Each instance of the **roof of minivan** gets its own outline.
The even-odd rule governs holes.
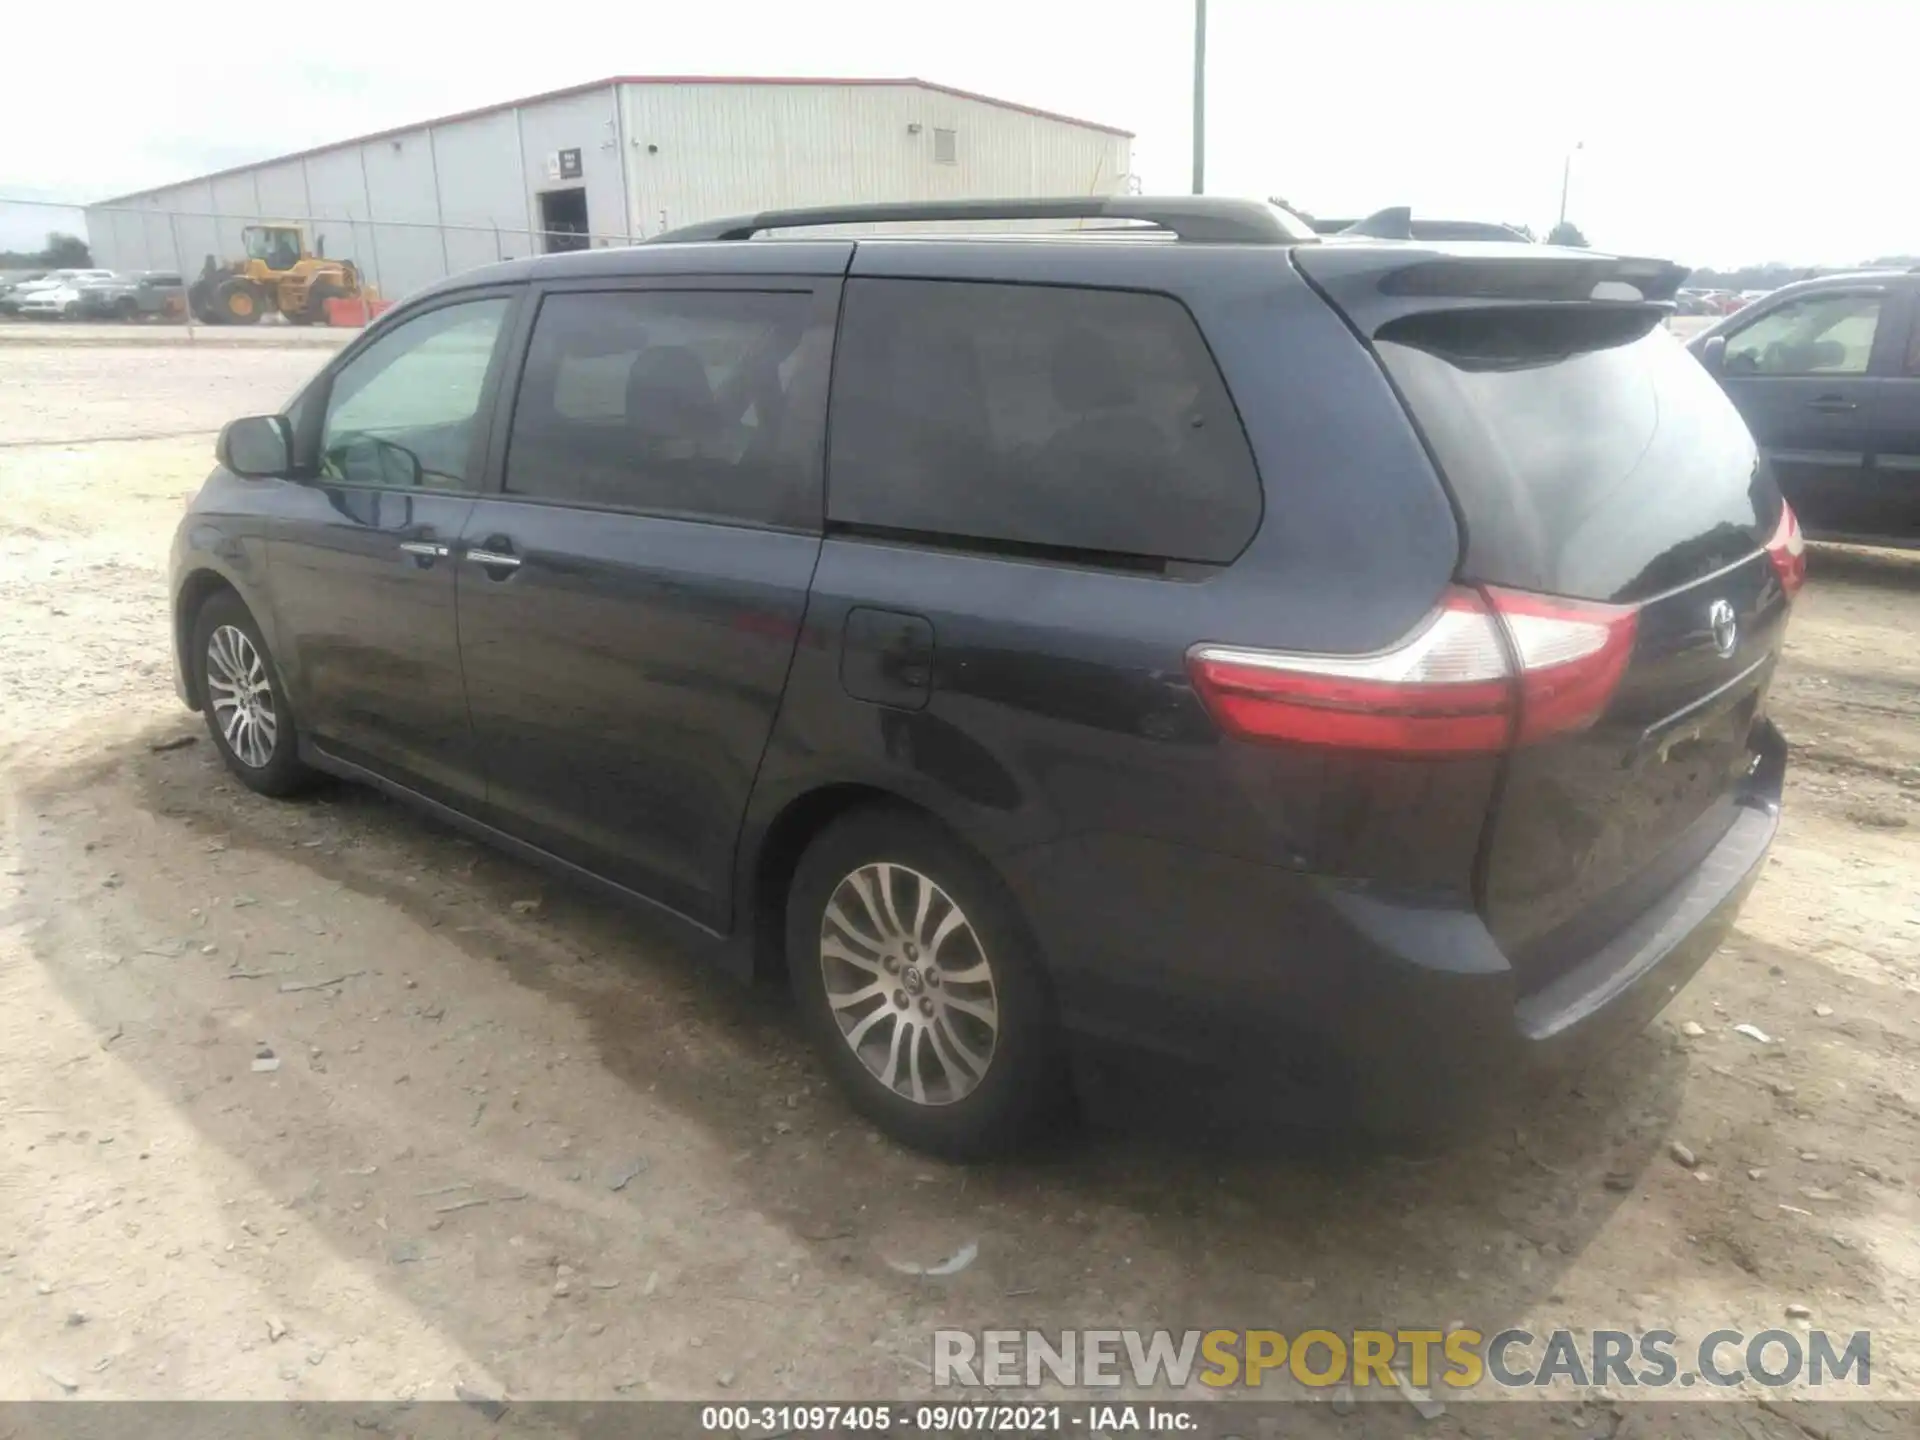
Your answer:
[[[441,281],[420,295],[537,279],[602,279],[633,275],[714,274],[716,254],[725,253],[724,270],[738,274],[846,275],[855,249],[862,244],[920,244],[1004,249],[1010,242],[1045,242],[1050,250],[1064,244],[1085,244],[1189,256],[1222,250],[1292,252],[1294,245],[1221,242],[1182,242],[1154,229],[1114,227],[1097,230],[993,233],[944,231],[902,232],[839,237],[786,237],[670,243],[652,241],[626,246],[551,254],[496,262]],[[1395,240],[1361,236],[1325,236],[1304,242],[1299,248],[1349,257],[1341,268],[1393,268],[1396,263],[1515,260],[1536,263],[1555,259],[1601,263],[1621,259],[1602,252],[1532,243],[1460,240]]]

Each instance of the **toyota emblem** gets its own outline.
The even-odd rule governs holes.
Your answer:
[[[1738,631],[1736,614],[1730,603],[1724,599],[1715,599],[1709,607],[1707,617],[1716,652],[1723,659],[1733,656],[1737,645]]]

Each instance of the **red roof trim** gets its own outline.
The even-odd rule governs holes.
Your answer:
[[[673,76],[622,75],[562,88],[395,127],[156,186],[89,204],[107,206],[145,198],[161,190],[210,181],[376,141],[622,85],[711,85],[901,87],[917,88],[1129,139],[1136,138],[1132,131],[913,77]]]

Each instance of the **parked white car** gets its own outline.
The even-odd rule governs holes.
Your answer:
[[[40,279],[15,288],[11,297],[14,309],[23,316],[52,317],[71,317],[79,314],[80,286],[95,281],[113,279],[113,271],[100,269],[65,269],[53,271]]]

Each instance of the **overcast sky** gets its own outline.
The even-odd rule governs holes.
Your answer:
[[[1703,0],[1324,0],[1211,0],[1208,190],[1281,197],[1323,215],[1355,214],[1401,202],[1431,216],[1526,222],[1543,231],[1557,216],[1564,158],[1577,141],[1569,214],[1597,246],[1719,265],[1766,260],[1834,264],[1920,249],[1920,200],[1910,148],[1920,75],[1920,6],[1870,0],[1779,0],[1771,5]],[[10,25],[6,81],[0,85],[0,195],[84,201],[614,73],[917,76],[1135,130],[1135,169],[1148,191],[1184,191],[1189,183],[1191,0],[809,0],[701,0],[690,4],[584,0],[448,12],[443,0],[329,0],[317,26],[243,10],[196,21],[177,8],[97,0],[75,24],[47,16]],[[77,229],[77,217],[0,206],[0,243],[36,243],[53,222]]]

